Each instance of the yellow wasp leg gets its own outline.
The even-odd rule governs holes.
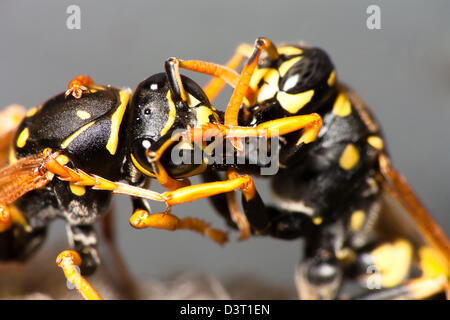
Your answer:
[[[170,213],[162,213],[150,214],[145,210],[136,210],[130,219],[130,224],[134,227],[139,229],[151,227],[152,228],[168,230],[172,231],[179,230],[189,230],[200,233],[210,238],[217,243],[221,245],[228,241],[228,236],[226,232],[216,229],[210,228],[210,224],[196,218],[188,217],[181,219]]]
[[[234,83],[230,83],[221,77],[208,73],[206,73],[215,76],[210,81],[203,89],[207,95],[210,101],[214,100],[217,96],[223,89],[226,82],[233,87],[237,86],[239,76],[237,73],[236,79]],[[251,53],[252,55],[253,48],[251,45],[244,43],[237,47],[234,54],[226,64],[225,67],[232,70],[236,70],[244,59],[250,57]]]
[[[235,87],[225,113],[224,120],[225,125],[231,125],[235,126],[238,125],[238,118],[239,110],[249,86],[250,81],[258,64],[260,55],[263,50],[266,50],[269,57],[275,60],[278,59],[278,53],[274,44],[269,40],[265,38],[258,38],[255,42],[254,50],[245,65],[240,75],[238,83]]]
[[[86,300],[102,300],[102,298],[97,292],[84,277],[82,277],[77,268],[81,265],[81,258],[77,252],[68,250],[59,254],[56,260],[57,265],[63,269],[65,276],[75,287],[82,297]]]
[[[240,240],[246,239],[250,236],[251,232],[250,224],[246,216],[240,209],[237,203],[234,191],[226,193],[226,197],[230,213],[231,218],[238,228],[240,232]],[[229,170],[227,173],[228,180],[229,179],[237,178],[240,175],[234,170]],[[256,192],[256,188],[254,187],[247,191],[245,197],[254,197]]]

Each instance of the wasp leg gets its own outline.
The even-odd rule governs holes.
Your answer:
[[[81,276],[80,271],[79,273],[78,268],[82,263],[80,255],[74,251],[67,250],[60,253],[56,260],[57,265],[63,269],[65,276],[75,287],[82,297],[86,300],[102,300],[102,298],[94,288],[90,284],[85,278]]]
[[[234,176],[225,181],[219,181],[190,186],[163,193],[162,196],[168,207],[212,196],[233,191],[237,189],[242,189],[245,196],[251,198],[255,191],[253,180],[247,175],[241,176]],[[169,230],[186,229],[200,232],[207,235],[215,241],[221,243],[226,242],[226,233],[221,231],[209,228],[209,224],[194,218],[190,218],[180,219],[175,216],[168,213],[149,214],[147,210],[136,210],[129,222],[136,228],[143,228],[150,227]]]
[[[226,67],[232,70],[236,70],[244,59],[250,57],[254,48],[250,44],[243,43],[237,47],[234,54],[226,64],[225,67]],[[218,77],[214,75],[215,78],[211,79],[211,80],[203,89],[211,101],[213,101],[223,89],[226,82],[224,80],[221,76]],[[237,82],[232,86],[235,87]]]
[[[77,99],[81,98],[83,93],[83,91],[87,91],[89,86],[93,85],[94,83],[91,77],[80,75],[73,79],[69,82],[67,92],[66,90],[65,95],[66,97],[70,95],[70,94]]]
[[[152,228],[168,230],[172,231],[179,230],[189,230],[200,233],[210,238],[217,243],[221,245],[228,241],[227,233],[217,229],[210,228],[210,224],[196,218],[188,217],[181,219],[169,213],[162,213],[150,214],[145,210],[136,210],[130,219],[130,224],[134,227],[139,229],[151,227]]]
[[[232,138],[238,137],[242,138],[247,137],[263,137],[268,138],[285,135],[292,132],[303,130],[301,135],[297,142],[297,146],[313,142],[316,138],[322,126],[322,119],[320,115],[313,113],[311,114],[286,117],[261,123],[255,127],[231,126],[224,125],[217,123],[210,123],[201,127],[191,128],[187,135],[190,142],[201,142],[214,137],[215,138],[219,137]],[[157,150],[148,152],[147,156],[152,158],[152,162],[157,162],[168,148],[184,137],[180,134],[175,134],[159,145]]]
[[[308,300],[315,299],[327,300],[335,298],[341,286],[343,275],[343,271],[335,254],[342,249],[342,240],[345,230],[343,225],[340,221],[333,224],[317,228],[307,236],[306,241],[305,256],[299,264],[296,269],[295,277],[299,298]]]
[[[191,128],[190,135],[192,141],[201,140],[205,140],[209,138],[221,136],[227,138],[262,137],[269,138],[277,136],[282,136],[295,131],[304,130],[295,145],[307,144],[315,141],[322,125],[322,118],[316,113],[311,114],[286,117],[261,123],[255,127],[231,126],[214,123],[212,123],[205,125],[200,128]],[[169,145],[178,139],[178,137],[174,137],[172,142],[168,141],[158,152],[157,158],[161,157],[162,153],[167,149]]]
[[[278,59],[278,53],[274,44],[265,38],[259,38],[255,41],[254,50],[245,65],[240,75],[238,83],[235,87],[225,113],[224,120],[225,125],[238,125],[238,116],[241,105],[248,90],[250,81],[258,64],[261,53],[264,49],[266,51],[269,57],[275,60]]]
[[[208,199],[217,212],[224,218],[228,226],[235,228],[237,227],[231,218],[228,199],[227,198],[226,193],[221,193],[223,194],[219,194],[212,196],[208,197]],[[213,182],[224,180],[222,176],[217,173],[219,172],[212,170],[206,170],[202,175],[202,179],[204,183],[208,183]]]
[[[170,60],[175,62],[179,67],[196,72],[209,75],[214,77],[213,81],[214,80],[220,81],[221,83],[209,85],[205,88],[205,92],[208,98],[212,101],[220,92],[223,88],[225,82],[233,88],[238,85],[239,81],[239,74],[235,71],[227,66],[223,66],[218,64],[206,61],[196,60],[181,60],[177,58],[170,58]],[[254,97],[252,89],[248,88],[245,96],[253,102]]]
[[[67,224],[66,227],[66,231],[70,246],[78,252],[82,259],[82,264],[80,265],[81,271],[84,275],[92,275],[100,264],[100,260],[97,248],[98,241],[97,236],[95,231],[91,225],[80,225],[76,226]]]
[[[171,177],[170,176],[164,167],[159,160],[156,160],[155,163],[156,169],[157,169],[155,174],[156,178],[160,184],[164,187],[169,190],[175,190],[184,187],[191,185],[189,179],[185,178],[181,180],[178,180]]]

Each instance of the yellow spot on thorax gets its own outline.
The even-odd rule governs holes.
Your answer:
[[[314,90],[313,89],[307,91],[296,94],[290,94],[283,91],[280,91],[277,96],[277,99],[282,107],[290,113],[295,114],[301,109],[308,103],[310,102],[314,94]]]
[[[328,86],[330,86],[330,87],[334,85],[336,80],[336,72],[334,69],[330,74],[328,79],[327,82]]]
[[[322,224],[323,220],[323,218],[321,217],[314,217],[316,218],[312,218],[314,219],[312,220],[315,225],[319,225]]]
[[[336,115],[341,117],[345,117],[349,115],[350,115],[352,110],[350,101],[347,98],[345,94],[341,93],[337,96],[337,97],[333,106],[332,112]]]
[[[78,117],[83,120],[89,119],[91,116],[92,115],[88,112],[83,110],[78,110],[76,113],[77,117]]]
[[[70,183],[69,186],[72,193],[77,196],[83,196],[86,192],[86,190],[84,186],[79,186],[72,183]]]
[[[294,65],[302,59],[302,57],[296,57],[282,63],[279,68],[279,73],[282,78],[292,67]]]
[[[20,148],[23,148],[26,144],[27,141],[29,137],[29,130],[30,129],[26,128],[22,130],[22,131],[19,135],[16,142],[16,146]]]
[[[119,137],[119,133],[120,125],[122,121],[128,102],[130,94],[130,90],[120,90],[119,94],[120,98],[120,104],[115,112],[111,115],[111,129],[110,136],[107,142],[106,148],[112,156],[115,154],[117,149]]]
[[[62,142],[61,147],[61,148],[65,149],[71,142],[90,127],[95,124],[95,121],[93,121],[85,125],[72,134]]]
[[[384,146],[384,142],[380,137],[376,136],[371,136],[367,138],[367,142],[374,148],[378,150],[382,150]]]
[[[345,170],[350,170],[355,167],[358,163],[360,158],[359,152],[356,147],[352,144],[348,144],[344,149],[340,157],[339,162],[340,167]]]
[[[351,215],[350,226],[353,231],[357,231],[360,230],[364,223],[365,219],[365,212],[361,210],[355,210]]]
[[[380,273],[382,287],[386,288],[390,288],[398,285],[408,276],[413,254],[413,250],[412,246],[407,240],[400,239],[392,243],[387,243],[380,246],[373,250],[370,255],[376,267]]]
[[[299,48],[291,46],[281,46],[283,47],[279,47],[277,50],[279,54],[290,55],[298,55],[303,53],[303,50]]]
[[[38,107],[35,107],[31,108],[31,109],[27,111],[26,116],[26,117],[30,117],[34,116],[37,112],[38,111]]]

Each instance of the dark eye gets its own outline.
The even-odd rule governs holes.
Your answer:
[[[145,109],[144,111],[145,115],[150,115],[151,114],[151,110],[149,109]]]

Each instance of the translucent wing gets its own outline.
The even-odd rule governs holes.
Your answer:
[[[5,204],[9,204],[22,196],[29,191],[44,187],[44,186],[50,182],[53,176],[41,167],[43,163],[43,159],[42,155],[32,155],[27,157],[23,158],[12,164],[0,169],[0,203]]]
[[[387,232],[393,232],[407,236],[411,241],[417,245],[428,244],[437,250],[446,260],[450,267],[450,244],[444,232],[434,220],[425,207],[411,188],[404,177],[392,166],[386,155],[380,155],[379,159],[380,169],[383,179],[383,187],[388,192],[384,194],[384,198],[385,202],[391,210],[386,211],[381,220],[383,224],[382,229]],[[396,200],[401,206],[400,208],[393,200]]]

